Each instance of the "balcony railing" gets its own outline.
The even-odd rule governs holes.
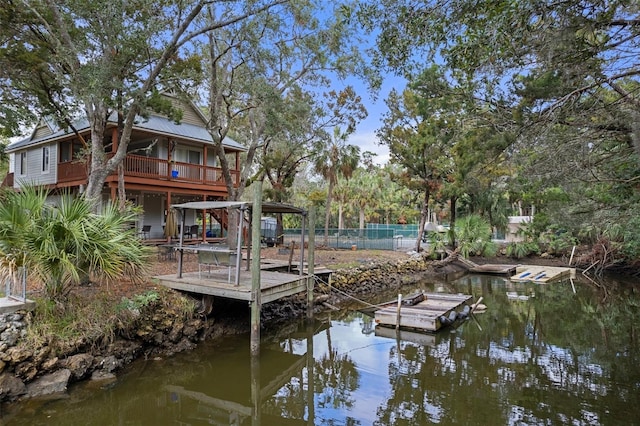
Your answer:
[[[177,182],[189,182],[198,184],[219,186],[224,184],[222,169],[215,167],[179,162],[170,162],[167,160],[136,155],[131,154],[126,156],[123,163],[125,177],[132,176],[157,180],[161,180]],[[86,168],[84,163],[72,162],[58,164],[58,183],[67,182],[87,178]],[[236,185],[238,181],[238,171],[232,171],[232,176],[233,184]],[[112,176],[118,176],[116,171]]]

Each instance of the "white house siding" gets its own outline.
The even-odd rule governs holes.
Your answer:
[[[56,144],[44,144],[33,147],[26,150],[27,153],[26,174],[20,174],[20,168],[21,154],[25,150],[17,151],[14,156],[14,168],[15,172],[14,179],[14,188],[20,188],[26,185],[40,185],[55,184],[57,179],[57,160],[58,156]],[[42,173],[42,153],[44,145],[49,147],[49,168],[48,172]]]
[[[164,207],[162,204],[162,197],[158,194],[146,193],[148,194],[143,193],[139,197],[141,205],[144,211],[143,215],[140,219],[139,228],[141,229],[143,225],[150,225],[151,227],[149,238],[163,238],[164,236],[163,226],[164,212]]]
[[[32,139],[32,140],[36,140],[44,137],[52,135],[53,133],[50,127],[42,120],[38,125],[33,134]]]

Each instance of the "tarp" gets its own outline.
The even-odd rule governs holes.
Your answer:
[[[170,207],[181,209],[208,210],[223,209],[233,208],[234,209],[252,209],[253,203],[249,202],[235,201],[199,201],[195,202],[190,202],[179,204],[174,204]],[[305,210],[291,205],[279,203],[266,202],[262,204],[262,213],[280,213],[305,214]]]

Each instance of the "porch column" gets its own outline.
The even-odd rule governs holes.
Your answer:
[[[206,238],[207,220],[206,218],[207,214],[207,210],[203,208],[202,213],[202,236],[201,238],[203,242],[206,242]],[[207,195],[203,193],[203,197],[202,201],[206,202],[207,200]]]
[[[165,228],[166,230],[167,222],[166,218],[167,219],[171,213],[170,211],[172,202],[171,198],[172,194],[172,192],[171,191],[167,191],[166,196],[166,205],[165,207],[166,211],[165,224]],[[165,237],[167,238],[167,242],[170,243],[173,237],[172,235],[167,235],[167,232],[165,232]]]
[[[118,140],[119,142],[118,133],[118,128],[116,127],[115,126],[112,130],[112,136],[111,134],[112,144],[112,148],[111,152],[114,153],[117,151],[118,147]]]

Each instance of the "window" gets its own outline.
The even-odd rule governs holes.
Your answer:
[[[193,164],[201,164],[200,158],[201,154],[200,152],[196,151],[189,150],[188,153],[188,163]]]
[[[19,166],[20,166],[19,170],[19,174],[22,175],[26,175],[27,169],[27,152],[25,151],[20,153],[20,162]]]
[[[61,163],[68,162],[72,160],[72,142],[70,141],[64,141],[60,143],[59,156],[59,162]]]
[[[50,159],[49,154],[50,154],[49,150],[49,146],[44,146],[42,149],[42,173],[48,173],[49,171]]]

